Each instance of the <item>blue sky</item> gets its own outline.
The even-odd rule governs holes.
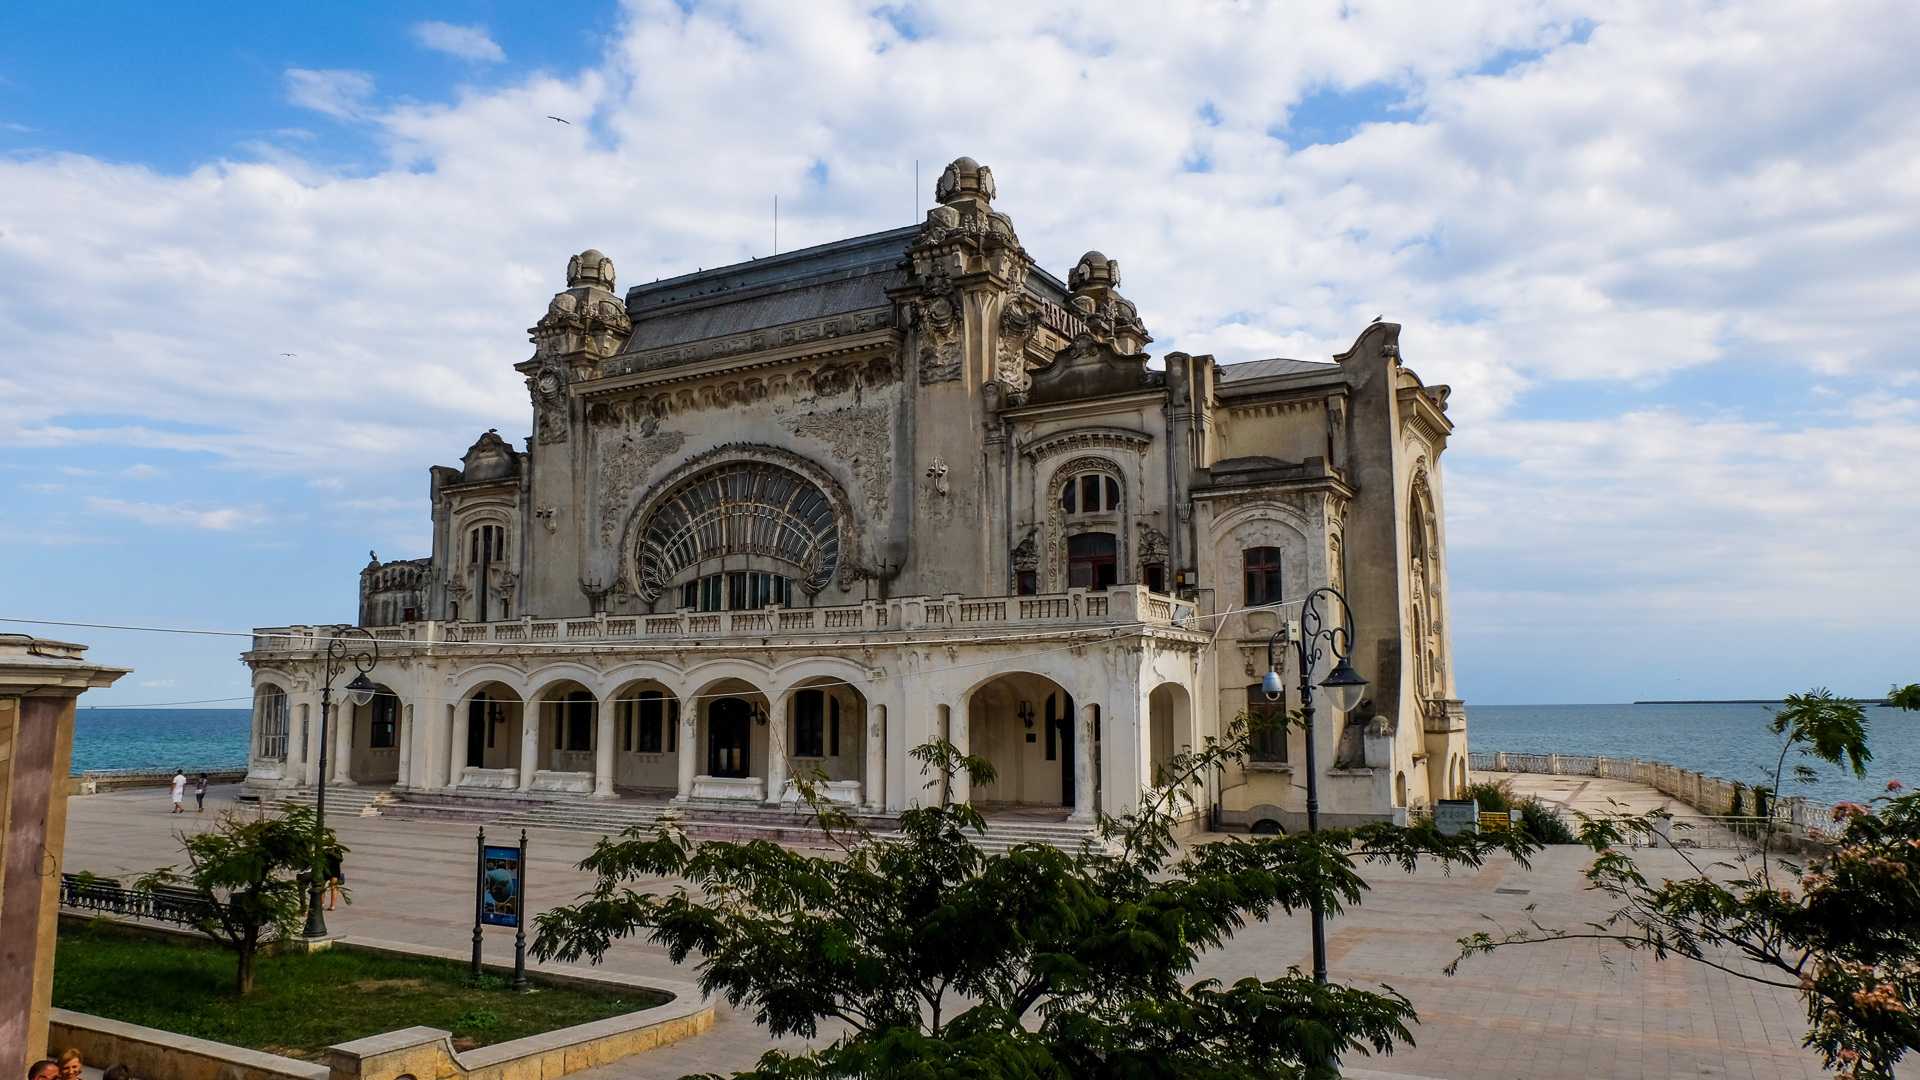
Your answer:
[[[1913,352],[1920,222],[1920,17],[1902,3],[1853,3],[1812,24],[1791,3],[1584,3],[1014,4],[664,3],[609,4],[170,5],[24,6],[0,16],[0,498],[0,616],[220,629],[350,619],[364,560],[426,553],[426,467],[454,461],[482,429],[524,436],[529,412],[514,364],[570,253],[600,246],[629,283],[765,253],[778,196],[783,249],[906,224],[944,161],[967,153],[991,165],[1026,247],[1058,274],[1091,247],[1120,259],[1158,351],[1213,352],[1222,362],[1339,352],[1376,313],[1401,322],[1408,365],[1453,389],[1445,481],[1456,673],[1465,699],[1486,703],[1768,696],[1820,684],[1864,694],[1920,677],[1911,538],[1920,522],[1920,369]],[[164,702],[246,695],[237,641],[71,629],[100,659],[138,669],[101,702]]]

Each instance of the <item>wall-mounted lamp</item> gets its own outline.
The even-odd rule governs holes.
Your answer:
[[[1024,727],[1030,729],[1034,726],[1034,707],[1030,701],[1022,700],[1017,706],[1016,714],[1022,722]]]
[[[768,711],[765,705],[756,703],[751,706],[751,713],[753,720],[757,725],[764,726],[768,724]]]

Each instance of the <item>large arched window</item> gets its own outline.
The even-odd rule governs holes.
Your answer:
[[[260,758],[286,761],[290,714],[288,698],[285,692],[277,686],[269,684],[262,687],[258,693],[256,706],[260,736]]]
[[[636,554],[644,587],[654,598],[692,573],[697,583],[702,562],[732,555],[759,556],[785,566],[764,568],[766,580],[728,582],[730,607],[757,607],[786,600],[778,569],[790,569],[792,581],[808,594],[816,593],[830,581],[838,563],[840,540],[831,501],[819,488],[794,471],[761,462],[738,462],[714,467],[684,481],[656,505],[639,532]],[[695,589],[693,606],[707,608],[706,597]],[[719,607],[719,585],[715,582],[711,607]]]

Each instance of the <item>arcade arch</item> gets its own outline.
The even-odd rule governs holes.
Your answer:
[[[450,746],[454,749],[450,785],[496,789],[512,789],[519,786],[524,712],[524,703],[514,689],[499,681],[489,681],[473,688],[455,708]]]
[[[984,808],[1027,806],[1075,807],[1078,757],[1087,751],[1079,745],[1078,707],[1072,694],[1061,684],[1037,673],[1018,672],[1001,674],[970,692],[967,705],[967,750],[988,759],[997,771],[994,784],[973,786],[969,801]]]
[[[624,685],[602,706],[612,710],[615,745],[615,785],[647,794],[674,794],[677,790],[681,744],[682,704],[673,689],[659,679],[645,678]]]
[[[1148,697],[1150,770],[1147,780],[1154,787],[1161,787],[1170,780],[1169,770],[1175,756],[1192,748],[1194,741],[1191,699],[1185,687],[1175,683],[1163,683],[1152,690]]]
[[[347,778],[356,783],[395,783],[399,775],[399,751],[403,702],[387,684],[376,684],[376,693],[366,705],[354,705],[349,701],[344,711],[349,722],[345,757]]]

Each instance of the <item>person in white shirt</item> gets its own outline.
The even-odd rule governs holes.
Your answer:
[[[172,803],[172,813],[184,813],[183,801],[187,778],[184,772],[184,768],[180,768],[171,781]]]

